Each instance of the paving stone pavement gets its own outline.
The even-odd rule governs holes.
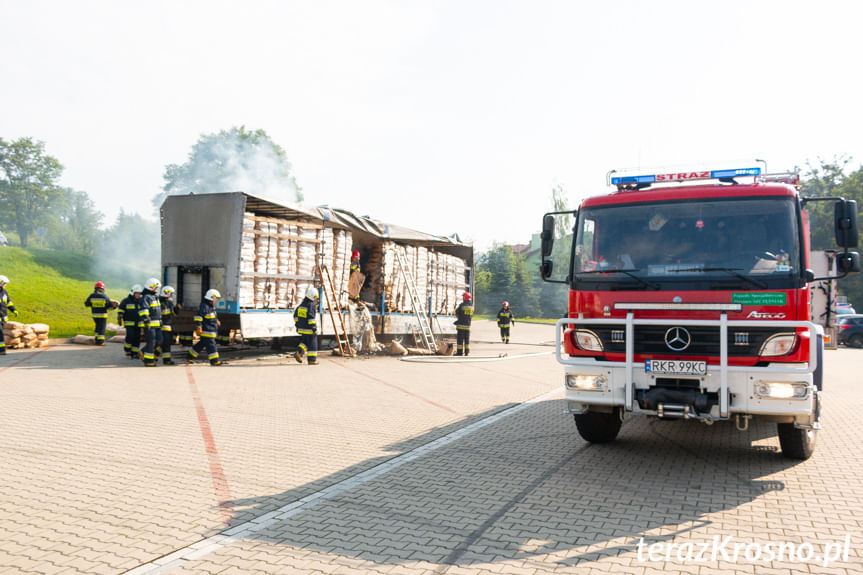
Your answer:
[[[0,359],[0,469],[0,573],[243,573],[520,574],[543,573],[771,573],[863,573],[863,458],[859,451],[863,403],[854,371],[863,351],[843,349],[827,352],[825,423],[814,458],[802,463],[781,458],[773,426],[757,425],[742,433],[730,425],[628,418],[616,443],[598,446],[580,440],[561,400],[562,369],[539,343],[554,339],[552,326],[515,324],[512,345],[499,344],[492,322],[476,322],[471,356],[491,358],[507,353],[500,361],[437,364],[404,362],[394,358],[346,359],[324,356],[321,366],[310,367],[279,356],[239,359],[220,369],[207,366],[146,368],[123,358],[119,347],[94,348],[60,345],[41,352],[14,352]],[[695,562],[697,550],[716,541],[720,552]],[[825,567],[822,557],[827,544],[840,556]],[[766,559],[782,543],[786,557]],[[789,544],[802,553],[788,559]],[[814,558],[802,559],[810,544]]]

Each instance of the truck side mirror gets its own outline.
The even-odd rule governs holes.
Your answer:
[[[547,279],[551,277],[553,270],[553,260],[543,260],[540,266],[540,273],[542,278]]]
[[[543,258],[551,255],[554,242],[555,219],[554,216],[548,214],[543,217],[543,222],[541,236],[541,254]],[[546,278],[550,276],[542,276]]]
[[[843,200],[835,202],[835,215],[834,219],[835,225],[835,234],[837,244],[845,249],[858,246],[857,207],[856,200]]]
[[[860,272],[860,256],[858,252],[844,252],[836,255],[836,263],[838,272],[843,274],[855,272]]]

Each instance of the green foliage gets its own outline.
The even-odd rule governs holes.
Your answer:
[[[50,209],[56,202],[62,202],[63,192],[57,187],[56,182],[62,173],[63,167],[56,159],[45,154],[44,142],[35,142],[29,138],[21,138],[13,142],[7,142],[0,137],[0,223],[14,227],[22,247],[27,247],[31,236],[37,229],[50,221]]]
[[[61,190],[62,195],[51,208],[51,218],[47,224],[48,245],[53,249],[65,251],[72,251],[83,254],[94,255],[99,251],[103,214],[95,209],[95,205],[85,192],[79,192],[68,188]]]
[[[302,192],[291,173],[292,167],[283,149],[271,140],[264,130],[249,131],[242,126],[221,131],[217,134],[206,134],[201,136],[190,152],[188,161],[182,165],[172,164],[168,165],[163,176],[165,181],[163,192],[154,197],[153,204],[158,210],[167,195],[198,193],[221,193],[243,191],[251,194],[292,201],[302,201]]]
[[[0,273],[10,278],[7,290],[20,315],[12,319],[25,323],[47,323],[50,327],[50,338],[67,338],[79,334],[92,335],[93,327],[90,310],[82,304],[92,291],[95,281],[104,281],[107,285],[106,293],[113,299],[120,300],[129,293],[125,284],[113,283],[111,278],[94,277],[86,274],[93,262],[92,258],[78,254],[45,250],[26,250],[22,248],[8,247],[0,249]],[[116,317],[112,312],[108,321],[115,321]]]
[[[489,251],[479,256],[475,276],[476,301],[477,313],[496,316],[504,300],[508,301],[516,317],[538,314],[540,310],[539,303],[539,293],[533,277],[536,274],[529,271],[524,257],[514,253],[510,245],[494,244]]]
[[[858,210],[863,211],[863,167],[846,175],[851,159],[843,156],[828,162],[820,160],[818,165],[807,164],[808,169],[801,184],[801,195],[805,197],[818,197],[839,196],[858,201]],[[837,249],[834,232],[834,203],[827,201],[808,203],[806,207],[809,212],[811,228],[811,246],[812,250]],[[859,274],[854,274],[838,281],[840,293],[846,295],[849,301],[858,307],[863,307],[863,277]],[[860,229],[860,222],[858,213],[858,229]]]

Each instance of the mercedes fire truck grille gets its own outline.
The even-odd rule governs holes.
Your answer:
[[[719,327],[685,326],[689,336],[689,342],[685,349],[678,349],[682,346],[679,341],[672,341],[673,348],[668,345],[667,340],[673,340],[675,334],[667,338],[668,331],[674,327],[639,325],[634,327],[636,354],[659,354],[683,356],[720,356]],[[728,356],[757,356],[764,342],[772,335],[789,331],[770,327],[741,329],[728,327]],[[601,340],[605,351],[613,353],[625,353],[625,342],[619,337],[612,337],[612,331],[620,333],[621,327],[604,325],[584,325],[583,329],[588,329],[595,333]]]

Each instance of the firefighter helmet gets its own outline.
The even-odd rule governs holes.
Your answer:
[[[140,284],[136,284],[132,286],[131,291],[133,294],[136,293],[141,293],[143,292],[143,288]]]
[[[313,287],[309,287],[306,293],[306,298],[312,299],[319,298],[319,293],[317,289]]]
[[[99,281],[94,284],[94,289],[105,289],[105,285],[103,282]]]
[[[3,275],[0,275],[0,286],[4,285],[9,283],[9,278]]]
[[[160,294],[163,297],[168,298],[172,297],[175,292],[175,290],[172,286],[168,285],[166,285],[162,287]]]
[[[359,259],[360,255],[359,251],[355,250],[352,253],[352,259]]]
[[[222,297],[219,291],[215,289],[210,289],[204,294],[204,299],[212,301],[213,299],[217,299]]]
[[[471,295],[469,292],[465,291],[463,294],[463,300],[466,301],[470,301],[472,296]]]
[[[509,305],[508,301],[503,301],[502,306],[504,308],[508,308],[509,306]]]
[[[145,286],[148,290],[158,294],[162,284],[157,278],[151,277],[146,282]]]

